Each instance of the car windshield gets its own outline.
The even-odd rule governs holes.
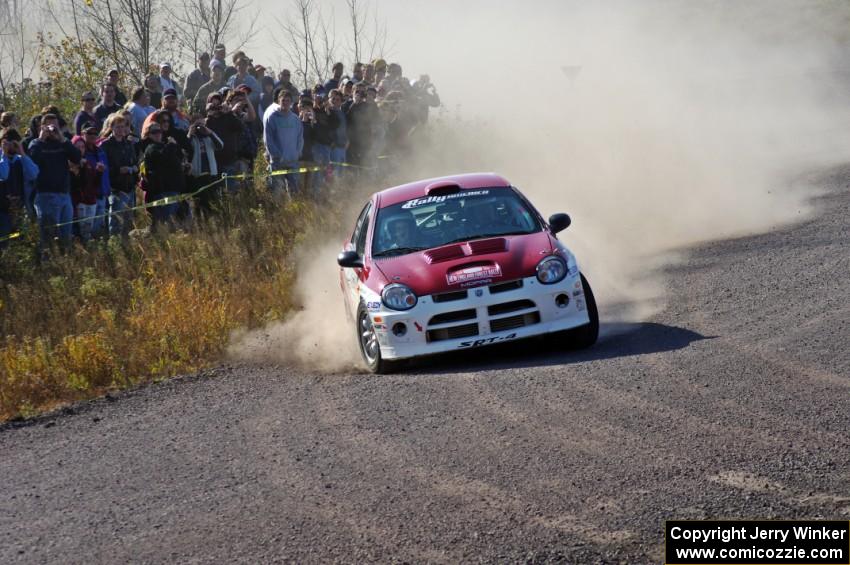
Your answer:
[[[512,188],[501,187],[461,191],[454,194],[418,198],[380,209],[376,221],[372,249],[372,257],[385,257],[404,254],[458,242],[497,236],[527,234],[540,231],[542,227],[536,216]]]

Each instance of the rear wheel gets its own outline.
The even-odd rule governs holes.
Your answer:
[[[583,349],[591,346],[597,342],[599,331],[599,321],[598,310],[592,290],[586,278],[581,274],[581,279],[585,303],[589,318],[589,323],[572,329],[556,333],[558,343],[563,344],[572,349]]]
[[[385,374],[393,372],[397,369],[399,363],[382,359],[377,335],[368,312],[362,302],[358,308],[357,321],[357,339],[361,355],[367,367],[372,373],[379,374]]]

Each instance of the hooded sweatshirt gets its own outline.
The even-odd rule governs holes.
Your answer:
[[[266,111],[263,117],[264,131],[264,139],[268,159],[273,169],[279,169],[298,161],[302,151],[304,142],[303,128],[298,116],[291,112],[285,114],[279,111],[281,106],[275,102]]]

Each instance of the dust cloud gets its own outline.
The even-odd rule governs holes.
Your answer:
[[[397,57],[409,78],[428,72],[448,106],[432,119],[432,139],[406,168],[407,180],[470,171],[499,171],[531,198],[544,215],[563,211],[571,214],[574,223],[562,236],[593,285],[604,321],[643,321],[664,307],[664,267],[675,264],[694,243],[755,233],[805,219],[813,212],[810,201],[819,191],[810,173],[846,161],[850,151],[847,59],[850,4],[841,2],[787,1],[656,1],[499,3],[470,0],[460,7],[455,3],[435,2],[417,9],[416,27],[401,15],[411,2],[380,4],[400,40]],[[338,287],[335,244],[307,251],[298,288],[304,288],[305,309],[288,322],[270,329],[278,359],[312,363],[324,369],[346,368],[357,362],[352,325],[345,320]],[[350,225],[361,202],[352,202]]]

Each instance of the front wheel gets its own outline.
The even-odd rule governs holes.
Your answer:
[[[370,317],[364,305],[361,303],[358,309],[357,320],[357,339],[362,358],[370,372],[377,374],[385,374],[393,372],[398,366],[397,362],[390,361],[382,359],[377,335]]]
[[[580,274],[586,308],[589,316],[589,321],[587,324],[555,334],[559,344],[562,344],[571,349],[583,349],[591,346],[597,342],[599,331],[599,320],[598,311],[594,296],[590,286],[586,278]]]

